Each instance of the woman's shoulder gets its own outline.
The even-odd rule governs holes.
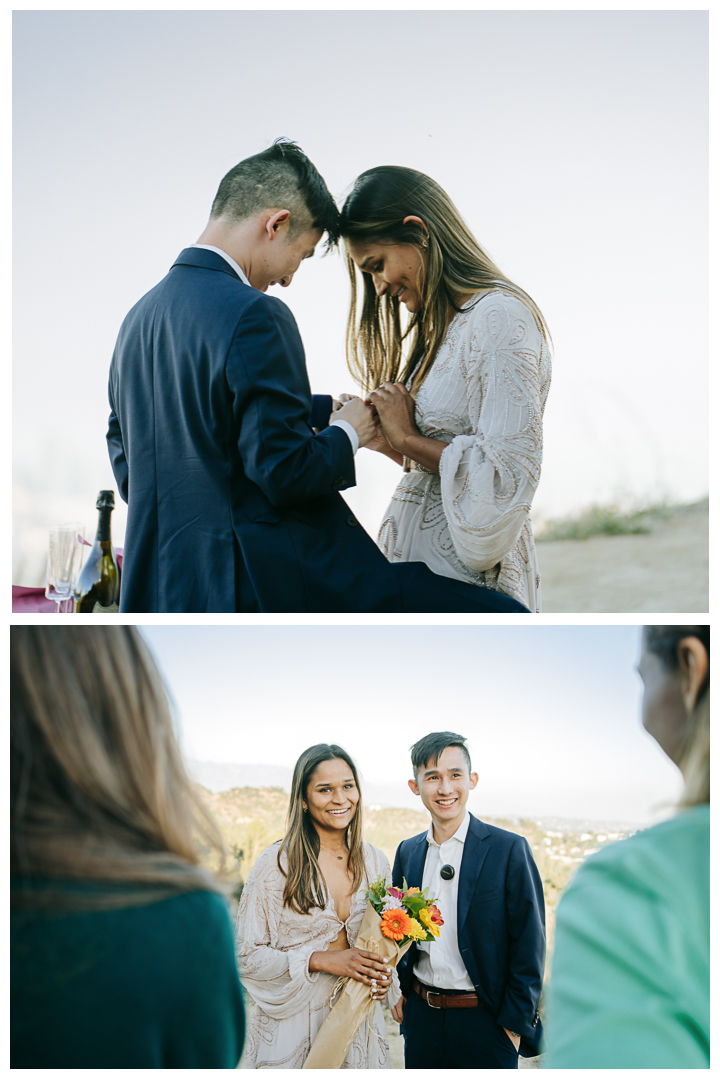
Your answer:
[[[195,890],[148,907],[140,917],[140,921],[144,922],[149,939],[154,939],[159,935],[180,937],[185,944],[184,949],[194,937],[202,949],[210,941],[224,942],[232,940],[229,900],[222,893],[208,890]]]
[[[479,329],[496,335],[502,328],[503,323],[514,326],[520,321],[533,333],[541,334],[535,316],[526,303],[519,296],[498,287],[472,299],[464,306],[469,313],[467,328],[471,335]]]
[[[709,807],[697,807],[678,814],[672,818],[610,845],[588,858],[578,871],[567,893],[570,897],[585,895],[592,889],[598,899],[601,894],[609,897],[623,892],[629,902],[663,901],[680,910],[688,904],[694,905],[709,890]]]
[[[389,871],[389,862],[387,856],[379,849],[367,842],[363,843],[365,861],[369,876],[372,879],[378,876],[379,873]]]
[[[285,881],[278,865],[278,856],[283,841],[281,839],[264,849],[256,860],[247,881],[260,882],[267,885],[274,881],[279,882]],[[285,869],[287,864],[286,856],[284,852],[280,859]]]

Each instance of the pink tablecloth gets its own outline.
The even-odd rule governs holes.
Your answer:
[[[12,613],[27,613],[46,612],[55,613],[56,606],[55,601],[45,598],[45,587],[25,587],[12,585]],[[122,548],[116,548],[116,555],[119,567],[122,568]]]

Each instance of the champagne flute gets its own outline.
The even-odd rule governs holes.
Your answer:
[[[56,602],[56,614],[68,609],[64,606],[71,597],[74,580],[79,570],[84,533],[84,525],[78,522],[73,522],[50,527],[45,595]]]

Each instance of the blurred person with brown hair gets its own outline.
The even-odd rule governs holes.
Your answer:
[[[387,996],[392,1007],[401,997],[396,976],[377,954],[354,946],[366,909],[365,889],[382,874],[389,883],[390,869],[386,855],[362,839],[362,800],[357,769],[344,748],[333,744],[317,744],[302,753],[294,768],[285,836],[261,853],[244,886],[238,910],[236,936],[238,961],[243,971],[243,982],[254,1001],[243,1068],[302,1069],[316,1035],[337,1000],[337,979],[349,978],[370,986],[375,1005],[354,1036],[342,1067],[360,1069],[390,1068],[389,1049],[379,1002]]]
[[[559,904],[548,1008],[548,1068],[709,1068],[709,1012],[710,626],[646,626],[644,631],[638,670],[644,685],[642,724],[684,776],[684,789],[676,816],[601,850],[583,864]]]
[[[227,902],[219,882],[200,865],[201,856],[222,856],[222,840],[185,772],[175,736],[166,691],[149,651],[135,627],[11,627],[11,1068],[236,1068],[245,1038],[242,993],[235,964]]]

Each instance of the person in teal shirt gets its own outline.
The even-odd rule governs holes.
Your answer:
[[[709,626],[652,626],[644,629],[639,670],[644,685],[643,725],[683,774],[685,785],[678,815],[602,850],[583,863],[559,904],[548,1003],[546,1068],[709,1068]]]
[[[164,687],[151,657],[135,627],[12,626],[11,630],[11,1069],[236,1068],[243,1049],[245,1019],[227,900],[217,879],[200,866],[196,837],[201,837],[206,855],[221,855],[218,832],[187,778],[176,743]]]

